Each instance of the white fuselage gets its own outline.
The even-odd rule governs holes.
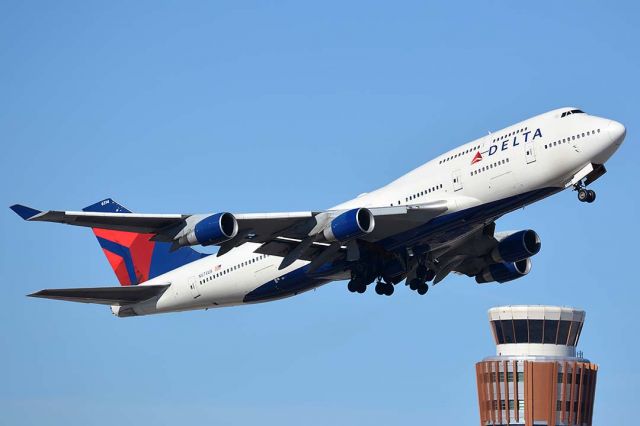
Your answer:
[[[446,200],[449,214],[542,189],[554,189],[558,191],[570,186],[577,173],[590,164],[603,164],[618,149],[624,137],[624,127],[615,121],[582,113],[560,116],[564,108],[531,118],[460,146],[428,162],[385,186],[333,207],[337,210],[365,207],[377,207],[421,204],[429,201]],[[236,305],[246,303],[245,296],[269,282],[277,286],[279,282],[286,283],[293,272],[310,263],[299,259],[283,270],[277,270],[283,258],[253,253],[261,245],[254,243],[246,243],[221,256],[212,255],[181,267],[141,284],[170,284],[168,290],[159,297],[130,307],[112,307],[115,314],[125,309],[132,309],[138,315]],[[317,282],[306,290],[330,281],[326,279]],[[347,276],[336,276],[331,279],[343,279]]]

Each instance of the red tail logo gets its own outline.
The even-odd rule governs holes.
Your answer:
[[[480,152],[478,151],[474,157],[471,162],[472,165],[482,160],[483,158]]]

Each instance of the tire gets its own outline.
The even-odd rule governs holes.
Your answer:
[[[354,280],[350,280],[347,287],[349,291],[353,293],[357,291],[357,285],[355,281]]]
[[[587,202],[589,203],[593,203],[596,199],[596,195],[595,191],[591,190],[588,190],[588,197]]]
[[[424,284],[425,285],[420,286],[417,291],[419,295],[425,295],[428,291],[429,288],[428,285]]]
[[[386,289],[384,284],[380,282],[378,283],[377,283],[375,287],[375,291],[378,295],[382,295],[386,294]]]
[[[422,283],[419,279],[412,279],[409,284],[410,289],[415,291],[416,290],[417,290]]]
[[[394,286],[391,284],[386,284],[385,293],[386,296],[391,296],[394,292]]]
[[[364,283],[360,283],[356,289],[357,293],[361,294],[365,293],[367,287]]]
[[[579,190],[578,191],[578,198],[580,202],[584,202],[588,201],[589,197],[589,191],[583,188]]]

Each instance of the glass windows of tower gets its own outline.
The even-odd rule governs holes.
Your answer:
[[[571,323],[568,321],[560,321],[560,324],[558,329],[557,344],[562,345],[566,344],[568,336]]]
[[[500,321],[492,321],[493,329],[494,327],[494,332],[497,342],[500,344],[504,343],[504,338]]]
[[[514,320],[513,319],[515,333],[515,337],[516,343],[528,343],[529,338],[528,335],[528,328],[526,319],[518,319]]]
[[[559,321],[555,320],[544,320],[544,330],[543,343],[547,343],[554,344],[556,343],[558,324]]]
[[[530,343],[542,343],[543,335],[543,320],[529,320],[529,325]]]
[[[492,326],[497,344],[522,343],[552,344],[576,346],[581,331],[582,323],[578,321],[567,321],[534,319],[530,320],[522,319],[516,319],[514,320],[501,320],[491,321]]]
[[[509,344],[511,343],[515,343],[513,324],[513,320],[502,320],[501,322],[503,335],[504,337],[504,343]]]

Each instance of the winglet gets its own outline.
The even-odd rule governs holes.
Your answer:
[[[23,219],[25,220],[29,220],[35,216],[43,212],[40,211],[20,204],[16,204],[11,206],[10,205],[10,209],[14,211],[17,214]]]

